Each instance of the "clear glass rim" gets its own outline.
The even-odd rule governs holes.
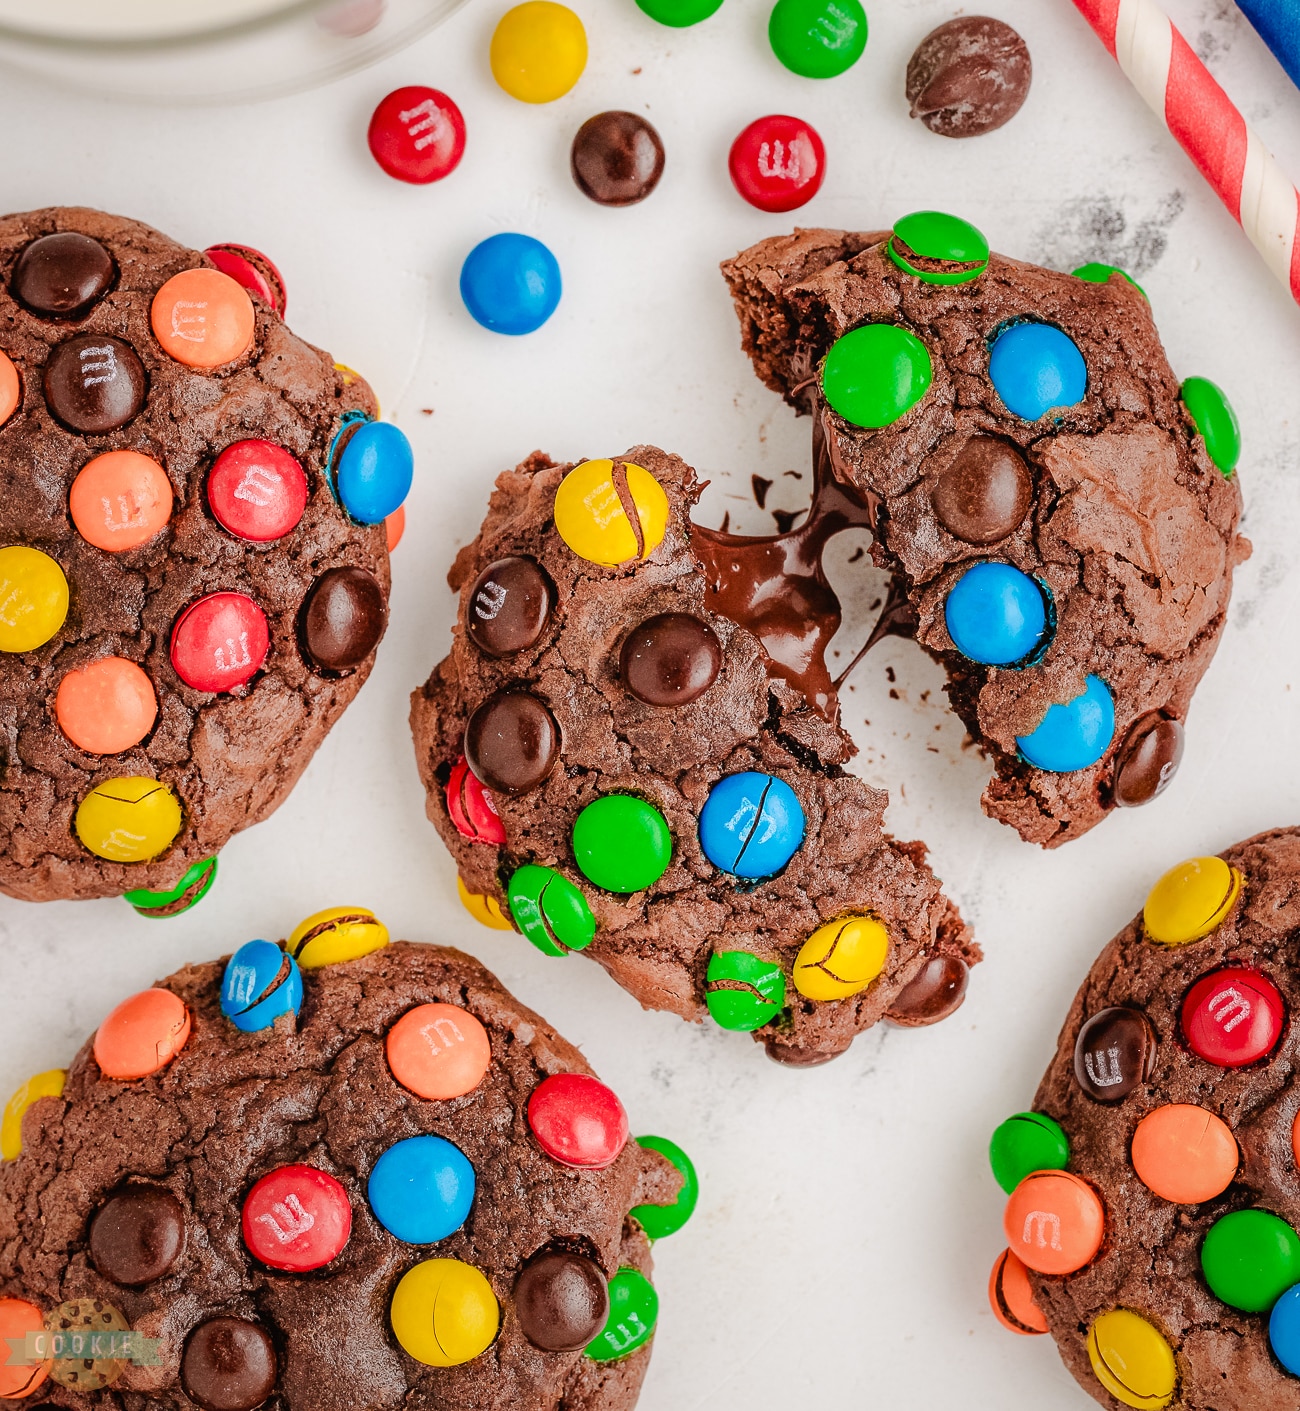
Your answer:
[[[52,51],[71,51],[83,53],[106,52],[122,54],[159,52],[170,49],[183,49],[216,41],[233,40],[273,27],[326,6],[331,0],[287,0],[283,5],[230,23],[221,23],[169,34],[154,35],[144,34],[122,37],[100,36],[81,36],[36,30],[0,19],[0,42],[11,41]]]

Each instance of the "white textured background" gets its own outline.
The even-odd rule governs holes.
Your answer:
[[[365,373],[418,450],[407,535],[395,557],[392,625],[371,681],[278,814],[225,849],[218,886],[197,910],[164,924],[141,921],[121,901],[33,906],[0,899],[0,1090],[68,1059],[113,1002],[187,961],[210,958],[256,936],[282,937],[308,911],[339,902],[372,905],[398,935],[466,947],[578,1044],[625,1101],[635,1130],[670,1134],[695,1155],[704,1188],[696,1220],[657,1251],[662,1318],[643,1411],[958,1405],[969,1411],[1087,1406],[1045,1339],[1017,1339],[998,1328],[984,1300],[1003,1204],[984,1157],[992,1126],[1029,1101],[1075,987],[1101,945],[1138,909],[1152,880],[1176,860],[1300,818],[1300,752],[1296,748],[1300,315],[1066,0],[998,0],[990,7],[1026,36],[1037,75],[1028,104],[1005,130],[963,143],[937,138],[906,117],[902,72],[915,43],[958,9],[934,0],[867,0],[873,33],[864,59],[844,77],[819,84],[784,72],[766,47],[766,0],[730,0],[704,25],[678,32],[654,25],[628,0],[576,0],[592,42],[589,69],[573,93],[544,109],[522,106],[495,88],[486,43],[505,0],[474,0],[442,29],[379,68],[308,96],[226,111],[133,109],[0,77],[4,208],[82,203],[137,216],[194,245],[243,240],[268,251],[287,275],[292,327]],[[408,694],[446,649],[455,605],[443,578],[454,551],[476,532],[493,476],[538,446],[561,458],[607,455],[645,439],[681,453],[715,482],[701,513],[759,533],[771,525],[749,496],[751,473],[777,481],[768,506],[795,507],[800,484],[780,472],[807,467],[807,429],[752,377],[716,262],[794,220],[743,205],[725,177],[726,148],[744,123],[768,111],[793,111],[817,125],[829,148],[829,178],[801,222],[872,229],[918,207],[949,208],[976,222],[1000,251],[1068,269],[1090,257],[1126,266],[1148,289],[1175,370],[1208,375],[1229,390],[1245,427],[1242,480],[1255,556],[1240,572],[1228,630],[1191,714],[1187,757],[1174,787],[1147,810],[1116,814],[1085,839],[1045,855],[979,813],[984,768],[945,709],[939,671],[909,644],[888,641],[859,672],[843,704],[866,777],[891,789],[893,831],[930,842],[936,866],[988,951],[961,1014],[929,1032],[873,1031],[831,1067],[804,1073],[776,1068],[749,1039],[643,1012],[592,963],[546,960],[520,939],[480,929],[457,905],[452,867],[425,817],[406,724]],[[505,340],[473,325],[455,291],[460,260],[479,238],[510,228],[538,235],[558,254],[567,288],[557,316],[533,337]],[[1300,96],[1228,0],[1169,0],[1169,9],[1291,173],[1300,176]],[[469,150],[453,178],[427,189],[390,182],[369,159],[363,134],[371,108],[391,88],[414,81],[447,89],[467,116]],[[609,106],[644,110],[665,138],[667,173],[653,198],[631,210],[602,210],[578,194],[567,173],[568,143],[582,119]],[[861,563],[838,572],[848,609],[843,648],[857,649],[879,581]],[[834,555],[844,565],[857,542],[846,534]]]

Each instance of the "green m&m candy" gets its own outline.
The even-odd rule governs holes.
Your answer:
[[[771,1021],[784,1007],[786,990],[785,976],[779,965],[744,951],[722,951],[712,955],[706,974],[706,1001],[711,1017],[724,1029],[750,1033]]]
[[[934,211],[922,211],[906,216],[896,223],[886,248],[890,258],[901,269],[927,283],[938,285],[959,285],[975,280],[987,270],[990,252],[987,240],[977,228],[961,218]]]
[[[868,429],[880,429],[898,420],[920,401],[931,386],[933,374],[930,356],[924,344],[909,331],[890,324],[869,324],[857,328],[837,339],[824,360],[821,377],[823,392],[832,409],[853,425]]]
[[[1023,1111],[1007,1119],[996,1128],[990,1141],[989,1158],[994,1177],[1005,1192],[1012,1193],[1025,1176],[1039,1170],[1064,1170],[1069,1159],[1069,1142],[1061,1126],[1045,1114]]]
[[[185,872],[174,887],[169,890],[134,889],[123,894],[123,899],[141,915],[150,919],[164,919],[179,915],[193,907],[207,895],[216,879],[219,860],[214,856],[195,863]]]
[[[1215,1296],[1233,1308],[1248,1312],[1267,1312],[1284,1292],[1300,1280],[1300,1238],[1287,1222],[1265,1210],[1247,1209],[1225,1215],[1211,1226],[1201,1246],[1201,1264],[1205,1278]]]
[[[627,794],[611,794],[597,799],[582,810],[574,824],[572,840],[576,864],[583,874],[598,887],[614,893],[629,894],[650,886],[664,874],[671,860],[672,842],[670,830],[661,812],[645,800]]]
[[[693,25],[709,17],[719,9],[724,0],[637,0],[638,7],[653,20],[665,25],[675,27],[685,27]]]
[[[777,0],[769,18],[769,39],[775,55],[785,67],[804,77],[827,78],[839,75],[856,63],[864,51],[868,36],[867,16],[859,0]]]
[[[610,1308],[605,1328],[586,1346],[585,1355],[599,1362],[614,1361],[630,1355],[646,1343],[653,1334],[658,1314],[658,1296],[652,1284],[638,1269],[622,1266],[608,1284]]]
[[[1206,445],[1210,460],[1229,478],[1238,464],[1241,452],[1241,431],[1237,416],[1222,389],[1207,379],[1192,376],[1182,383],[1181,397]]]
[[[691,1160],[681,1148],[667,1139],[655,1136],[636,1137],[637,1145],[657,1152],[666,1158],[682,1175],[683,1183],[675,1201],[666,1205],[643,1204],[635,1207],[628,1213],[641,1224],[648,1238],[656,1240],[673,1234],[687,1222],[693,1213],[698,1200],[699,1190],[697,1174]]]
[[[1112,275],[1119,275],[1147,299],[1146,291],[1124,270],[1115,266],[1099,262],[1089,262],[1072,271],[1073,276],[1092,283],[1103,284],[1108,283]]]
[[[553,869],[526,863],[511,876],[507,889],[507,900],[513,919],[523,935],[546,955],[563,956],[570,950],[580,950],[589,945],[595,934],[596,923],[584,895],[574,884]]]

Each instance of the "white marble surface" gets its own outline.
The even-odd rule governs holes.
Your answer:
[[[136,215],[193,244],[239,239],[270,251],[287,274],[293,327],[365,372],[419,453],[407,535],[395,558],[392,626],[371,681],[277,816],[227,847],[218,888],[196,911],[164,924],[141,921],[121,901],[33,906],[0,899],[0,1090],[68,1059],[112,1002],[175,968],[261,935],[282,936],[310,909],[342,901],[373,905],[398,934],[471,949],[575,1041],[624,1098],[636,1130],[671,1134],[695,1155],[704,1187],[697,1219],[656,1255],[663,1311],[644,1411],[959,1405],[968,1411],[1087,1406],[1046,1339],[1017,1340],[997,1327],[984,1300],[1003,1204],[983,1154],[993,1125],[1028,1102],[1073,992],[1092,958],[1169,864],[1300,816],[1300,759],[1295,732],[1300,316],[1066,0],[997,0],[991,8],[1025,34],[1037,69],[1029,104],[1006,130],[962,144],[941,140],[908,120],[900,89],[914,43],[956,9],[937,0],[873,0],[868,53],[849,75],[818,85],[782,71],[765,46],[766,0],[731,0],[704,26],[676,32],[653,25],[627,0],[580,0],[593,58],[577,90],[546,109],[520,106],[493,86],[485,52],[502,0],[474,0],[441,30],[380,68],[314,94],[242,110],[162,112],[0,80],[5,208],[80,202]],[[748,494],[753,472],[777,480],[776,505],[795,505],[808,433],[749,372],[716,261],[790,221],[750,210],[729,189],[724,158],[733,134],[762,111],[794,111],[817,124],[829,145],[829,179],[802,222],[872,228],[935,204],[972,218],[1001,251],[1070,268],[1089,256],[1127,265],[1148,289],[1175,369],[1206,374],[1230,390],[1245,427],[1242,479],[1255,555],[1240,572],[1228,630],[1191,715],[1187,761],[1169,794],[1053,854],[1042,854],[978,811],[985,770],[944,707],[939,672],[909,644],[888,642],[859,673],[844,703],[866,777],[891,789],[893,831],[930,842],[937,869],[978,929],[988,957],[959,1016],[931,1032],[873,1031],[831,1067],[801,1074],[771,1065],[747,1038],[644,1013],[591,963],[546,960],[520,940],[478,928],[456,904],[453,869],[424,815],[406,724],[407,696],[445,649],[454,608],[444,569],[480,521],[492,476],[538,445],[561,457],[610,454],[645,439],[679,451],[715,481],[703,512],[758,531],[770,522]],[[475,241],[504,228],[533,232],[557,251],[567,282],[560,311],[538,335],[507,341],[473,325],[455,293],[459,261]],[[1169,0],[1169,7],[1289,170],[1300,174],[1300,96],[1227,0]],[[379,96],[408,81],[444,87],[462,104],[471,134],[464,166],[444,184],[417,190],[387,180],[365,152],[365,121]],[[567,144],[581,119],[613,105],[646,111],[667,142],[668,172],[653,199],[628,211],[601,210],[579,195],[567,175]],[[879,581],[837,547],[848,614],[842,645],[855,649]]]

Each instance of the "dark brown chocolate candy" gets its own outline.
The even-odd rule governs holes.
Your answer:
[[[1119,1006],[1103,1009],[1085,1021],[1076,1042],[1074,1057],[1075,1077],[1084,1092],[1097,1101],[1117,1102],[1148,1078],[1154,1066],[1158,1040],[1153,1027],[1142,1011],[1130,1007]]]
[[[662,175],[665,160],[663,144],[655,128],[641,116],[625,111],[607,111],[588,119],[575,136],[571,151],[571,169],[576,185],[592,200],[605,206],[627,206],[643,200],[654,190]]]
[[[184,1249],[186,1228],[183,1208],[174,1194],[163,1188],[143,1184],[127,1186],[108,1198],[99,1208],[91,1221],[88,1242],[91,1262],[102,1276],[120,1285],[141,1286],[162,1277],[173,1267]]]
[[[44,397],[51,413],[64,425],[77,433],[102,434],[123,427],[143,409],[147,395],[148,381],[145,369],[133,346],[121,339],[105,335],[83,334],[58,345],[49,356],[44,372]]]
[[[550,775],[560,758],[560,737],[557,722],[548,707],[537,697],[524,689],[502,691],[482,703],[471,715],[465,730],[463,750],[471,772],[491,790],[518,795],[535,788]]]
[[[929,959],[914,978],[904,987],[886,1013],[885,1018],[895,1025],[905,1027],[921,1027],[939,1022],[954,1013],[964,1001],[969,981],[969,967],[959,955],[941,954]]]
[[[529,1341],[542,1350],[558,1352],[574,1351],[585,1347],[603,1329],[609,1313],[608,1283],[599,1265],[589,1258],[570,1252],[544,1250],[532,1258],[519,1273],[514,1292],[514,1306],[522,1330]]]
[[[235,1317],[217,1317],[198,1326],[187,1339],[181,1362],[181,1379],[184,1393],[205,1411],[252,1411],[263,1404],[274,1390],[277,1374],[277,1360],[271,1336],[258,1324]]]
[[[1185,733],[1182,724],[1177,720],[1157,716],[1144,718],[1136,723],[1120,751],[1115,773],[1114,800],[1120,807],[1138,807],[1155,799],[1167,788],[1178,768],[1183,754]]]
[[[1011,444],[997,438],[979,435],[969,438],[953,462],[939,475],[932,492],[932,507],[942,526],[955,537],[970,544],[987,545],[1002,541],[1022,523],[1034,498],[1032,476],[1023,456]]]
[[[626,637],[620,653],[620,672],[623,683],[633,696],[649,705],[669,707],[685,705],[701,696],[716,680],[722,664],[722,648],[712,628],[701,619],[690,614],[672,612],[657,615],[645,620]]]
[[[765,1052],[770,1059],[784,1066],[800,1069],[821,1066],[841,1056],[848,1048],[828,1050],[813,1048],[803,1048],[779,1044],[767,1039],[765,1043]]]
[[[312,664],[321,670],[340,672],[356,668],[374,651],[386,627],[387,606],[382,587],[373,575],[360,567],[348,566],[328,570],[315,581],[305,598],[300,617],[300,638],[304,652]]]
[[[82,316],[112,287],[116,271],[111,255],[101,243],[88,236],[73,232],[62,232],[38,238],[24,249],[17,262],[11,281],[11,291],[16,299],[32,312],[43,316],[70,319]]]
[[[1032,65],[1028,48],[1018,33],[1000,20],[970,15],[952,20],[936,28],[923,40],[909,61],[906,78],[906,95],[912,117],[919,118],[929,130],[945,137],[963,138],[990,132],[1008,122],[1022,107],[1031,85]]]
[[[466,612],[466,632],[480,650],[494,657],[504,657],[531,646],[539,640],[549,621],[553,605],[553,592],[547,576],[533,558],[513,556],[492,562],[482,572],[470,592]]]

